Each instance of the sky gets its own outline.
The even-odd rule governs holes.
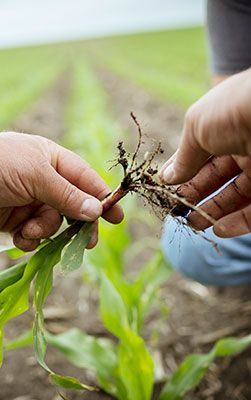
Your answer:
[[[0,47],[9,47],[21,45],[53,42],[84,38],[123,33],[198,25],[203,25],[205,0],[100,0],[0,0]]]

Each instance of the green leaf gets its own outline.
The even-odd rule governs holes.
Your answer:
[[[119,375],[127,391],[127,400],[150,400],[152,395],[154,380],[154,364],[151,356],[144,343],[143,339],[131,331],[127,333],[127,338],[120,343],[119,350]]]
[[[15,283],[22,277],[27,264],[27,262],[24,262],[8,268],[7,268],[1,271],[0,272],[0,292],[2,291],[9,286],[10,286]]]
[[[151,308],[158,298],[158,290],[163,283],[167,281],[173,271],[164,259],[163,253],[159,249],[156,253],[144,267],[137,278],[134,284],[134,302],[137,309],[138,327],[138,332],[143,327],[144,319]]]
[[[28,330],[26,331],[17,337],[12,340],[7,341],[7,342],[4,347],[7,350],[11,350],[16,349],[21,347],[25,347],[33,344],[33,332],[32,330]]]
[[[190,390],[198,385],[205,374],[209,366],[214,360],[217,357],[222,357],[236,354],[251,345],[251,334],[243,338],[228,338],[220,339],[209,353],[205,354],[195,354],[187,356],[172,376],[169,382],[164,387],[160,396],[160,400],[179,400]]]
[[[112,283],[103,273],[102,276],[100,295],[100,311],[102,320],[107,329],[112,333],[119,338],[123,338],[128,330],[129,329],[129,325],[126,306],[123,301],[121,296]]]
[[[51,243],[47,246],[41,249],[40,252],[44,254],[46,248],[45,263],[44,268],[40,269],[37,275],[34,287],[34,303],[36,311],[34,324],[33,327],[33,336],[34,346],[36,357],[39,363],[43,368],[49,372],[52,372],[44,360],[46,352],[47,344],[44,327],[43,305],[45,300],[51,289],[52,285],[53,268],[60,260],[62,249],[66,242],[66,240],[59,244],[55,243]]]
[[[63,252],[61,263],[61,267],[62,271],[66,273],[71,272],[77,269],[82,265],[84,253],[86,246],[91,238],[91,234],[93,223],[85,223]]]
[[[114,344],[111,340],[104,338],[98,338],[84,334],[83,332],[75,328],[58,335],[54,335],[47,333],[47,340],[49,344],[56,348],[65,355],[68,360],[74,365],[81,368],[93,369],[96,373],[100,386],[110,394],[118,396],[118,392],[117,388],[122,385],[117,374],[117,350]]]
[[[99,374],[107,377],[112,374],[115,369],[116,369],[117,363],[116,349],[114,344],[111,340],[103,338],[97,338],[93,336],[87,335],[77,328],[75,328],[58,335],[54,335],[47,333],[47,339],[49,344],[56,348],[61,352],[76,366],[82,368],[90,368],[96,370]]]
[[[47,343],[45,335],[44,322],[43,316],[42,314],[37,312],[35,318],[33,326],[33,340],[36,357],[36,358],[39,363],[46,371],[50,373],[52,372],[51,370],[46,363],[45,360],[46,351],[47,347]]]
[[[57,374],[51,373],[53,374],[50,374],[49,378],[52,383],[58,386],[66,389],[83,390],[93,391],[97,390],[96,388],[86,385],[82,383],[76,379],[71,377],[66,376],[62,376]]]
[[[43,363],[44,343],[42,305],[51,287],[52,273],[52,268],[59,260],[63,248],[79,230],[82,226],[82,222],[76,222],[52,240],[46,240],[40,245],[39,249],[29,260],[24,269],[23,274],[19,280],[4,289],[0,294],[0,366],[2,365],[3,355],[3,348],[4,328],[6,323],[11,319],[27,311],[29,307],[29,291],[31,282],[41,268],[42,272],[38,276],[34,291],[34,299],[37,310],[34,328],[35,340],[41,363]],[[7,278],[9,278],[7,273]]]
[[[21,257],[27,254],[27,253],[15,247],[13,247],[13,243],[11,239],[11,237],[6,236],[6,238],[4,241],[4,243],[0,243],[0,253],[2,252],[6,252],[11,259],[16,259]]]
[[[85,270],[87,270],[91,279],[95,282],[99,281],[100,274],[103,272],[111,279],[117,275],[121,276],[124,266],[124,252],[128,244],[129,239],[127,229],[125,222],[123,222],[116,227],[116,240],[114,240],[114,227],[106,222],[102,220],[99,225],[99,245],[97,246],[86,254],[86,266]]]
[[[28,272],[32,272],[27,270],[27,275],[22,277],[21,279],[12,285],[3,290],[0,294],[0,366],[2,365],[3,355],[3,346],[4,328],[6,323],[11,319],[25,312],[29,307],[29,289],[32,278],[30,277]]]
[[[47,335],[44,326],[43,305],[52,287],[53,269],[59,262],[61,258],[61,254],[64,247],[69,240],[67,235],[60,236],[39,251],[44,254],[45,262],[45,266],[38,271],[34,287],[34,303],[36,310],[35,319],[33,329],[33,340],[36,357],[39,363],[46,371],[50,373],[50,380],[55,384],[64,388],[80,390],[94,390],[94,389],[80,382],[76,379],[71,377],[58,375],[52,372],[45,361],[45,358],[47,346]]]
[[[209,352],[211,353],[201,355],[197,354],[190,355],[187,357],[185,359],[171,378],[170,382],[166,385],[162,391],[160,396],[160,400],[180,400],[186,392],[190,390],[196,386],[200,382],[212,361],[214,360],[214,352]]]
[[[11,248],[7,250],[7,253],[9,257],[13,260],[15,260],[22,257],[27,254],[27,253],[19,249],[14,247],[15,248]]]
[[[251,335],[241,338],[237,338],[231,337],[219,340],[216,344],[214,348],[215,356],[218,357],[223,357],[236,354],[244,350],[249,346],[251,345]]]

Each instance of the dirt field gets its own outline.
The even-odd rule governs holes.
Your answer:
[[[170,314],[167,320],[160,320],[154,312],[149,316],[145,336],[149,336],[152,330],[157,329],[161,338],[153,350],[160,372],[173,372],[180,361],[188,354],[195,351],[208,351],[216,340],[226,335],[240,335],[250,333],[251,323],[251,293],[250,288],[217,289],[204,287],[174,274],[162,290],[162,302],[170,307]],[[176,147],[181,129],[183,114],[180,110],[167,104],[162,104],[140,89],[104,70],[98,72],[102,83],[109,96],[111,113],[129,132],[131,125],[129,118],[130,111],[134,111],[142,122],[146,134],[161,138],[166,149],[166,156],[172,153]],[[53,332],[61,332],[73,326],[79,327],[88,333],[100,336],[105,334],[97,315],[97,295],[87,286],[81,284],[78,273],[65,278],[57,274],[56,285],[49,299],[45,313],[48,329]],[[32,349],[20,349],[6,354],[4,365],[0,377],[0,400],[56,400],[60,398],[48,382],[47,375],[36,363]],[[211,367],[200,387],[185,398],[189,400],[251,400],[251,350],[233,358],[222,359]],[[16,122],[15,129],[49,136],[58,141],[63,133],[62,115],[70,84],[70,72],[59,79],[55,86],[25,115]],[[48,352],[48,363],[55,371],[73,375],[91,383],[96,383],[91,372],[84,372],[71,366],[55,350],[51,349]],[[31,312],[9,324],[8,335],[12,337],[30,326],[32,318]],[[71,400],[101,400],[112,398],[101,393],[68,393]],[[139,232],[133,234],[142,235],[144,230],[139,225]],[[159,235],[159,230],[152,234]]]

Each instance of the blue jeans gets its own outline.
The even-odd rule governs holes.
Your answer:
[[[171,218],[167,219],[162,240],[162,247],[167,261],[179,272],[192,279],[204,284],[218,286],[230,286],[241,285],[251,283],[251,234],[247,234],[236,238],[222,239],[215,236],[211,228],[207,229],[204,235],[209,239],[217,243],[221,254],[217,253],[212,244],[193,232],[190,228],[184,227]]]

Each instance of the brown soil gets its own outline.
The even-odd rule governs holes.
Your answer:
[[[148,338],[154,330],[159,334],[158,343],[153,347],[154,356],[158,363],[158,370],[160,377],[164,372],[169,374],[174,371],[180,361],[192,351],[208,351],[217,339],[226,335],[242,335],[250,332],[251,318],[251,301],[250,288],[236,288],[220,290],[206,288],[199,284],[191,282],[174,273],[162,291],[162,302],[170,308],[169,318],[160,318],[156,310],[150,314],[144,334]],[[176,147],[182,124],[183,112],[167,104],[162,104],[140,89],[106,71],[99,71],[100,78],[110,98],[110,109],[113,114],[130,133],[135,130],[129,117],[130,111],[134,111],[148,134],[163,140],[170,155]],[[99,320],[97,312],[98,298],[96,292],[85,284],[81,284],[80,273],[75,273],[66,278],[58,273],[55,280],[55,287],[46,305],[47,327],[54,332],[60,332],[71,327],[76,326],[91,334],[100,335],[107,335]],[[60,400],[54,389],[48,382],[47,375],[36,363],[32,349],[21,349],[6,353],[4,365],[1,370],[0,381],[0,400]],[[222,360],[213,365],[199,388],[185,398],[190,400],[249,400],[251,396],[251,351],[246,351],[240,355]],[[23,130],[50,136],[52,131],[58,139],[63,133],[62,117],[68,89],[69,75],[61,78],[51,90],[24,116],[18,121],[17,128]],[[91,373],[73,367],[53,349],[49,349],[47,360],[53,370],[78,377],[83,381],[93,384],[95,379]],[[30,327],[32,319],[32,311],[8,324],[7,336],[12,337]],[[101,400],[112,398],[101,393],[73,393],[68,396],[73,400]],[[146,227],[139,223],[136,230],[132,230],[133,236],[142,237],[146,234]],[[151,232],[155,235],[161,229],[158,227]]]

